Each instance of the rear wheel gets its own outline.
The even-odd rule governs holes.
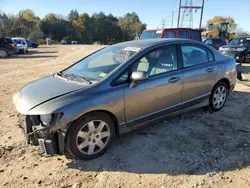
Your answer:
[[[245,59],[246,64],[247,63],[250,63],[250,53],[248,53]]]
[[[78,158],[84,160],[89,160],[97,157],[103,154],[109,147],[113,139],[115,134],[114,123],[110,117],[104,113],[100,112],[94,112],[82,117],[74,123],[73,123],[71,127],[68,131],[69,131],[66,139],[66,146],[68,150],[73,156],[73,157]]]
[[[2,49],[0,49],[0,56],[1,58],[5,58],[8,57],[8,52],[6,50]]]
[[[228,88],[225,82],[218,82],[214,87],[210,96],[209,102],[209,106],[208,109],[213,112],[216,112],[222,109],[226,102],[228,94]]]

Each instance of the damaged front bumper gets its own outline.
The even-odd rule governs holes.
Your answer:
[[[58,130],[52,132],[51,129],[51,125],[45,126],[40,123],[37,115],[26,115],[18,114],[20,127],[22,128],[25,135],[26,140],[28,144],[35,145],[40,147],[41,154],[45,155],[49,155],[64,154],[64,140],[66,131],[63,129],[56,129]]]

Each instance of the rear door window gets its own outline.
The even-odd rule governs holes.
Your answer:
[[[157,30],[154,30],[150,31],[143,31],[142,35],[141,35],[140,39],[148,39],[155,38],[159,38],[162,31],[161,30],[155,31]]]
[[[201,41],[201,31],[199,30],[191,30],[190,33],[190,39],[192,39],[196,40]]]
[[[21,39],[12,39],[18,44],[22,44]]]
[[[176,38],[176,32],[174,31],[165,31],[163,37],[164,38]]]
[[[189,39],[189,32],[187,31],[179,31],[179,38],[188,39]]]
[[[208,49],[207,50],[208,58],[209,62],[213,62],[214,60],[214,56],[212,52]]]
[[[205,63],[209,62],[207,51],[207,49],[201,46],[191,45],[182,45],[181,48],[182,52],[183,62],[184,67],[189,67],[194,66]]]

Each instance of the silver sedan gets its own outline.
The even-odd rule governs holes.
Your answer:
[[[211,111],[217,112],[225,105],[228,93],[234,89],[236,80],[236,64],[233,58],[222,55],[214,49],[198,41],[179,39],[149,39],[120,43],[102,49],[82,59],[71,66],[53,75],[38,80],[28,84],[14,94],[13,101],[18,112],[21,126],[26,134],[28,143],[40,146],[43,153],[48,155],[70,153],[73,157],[85,160],[92,159],[104,153],[108,148],[116,135],[125,133],[147,124],[162,120],[167,117],[187,111],[195,108],[206,107]]]

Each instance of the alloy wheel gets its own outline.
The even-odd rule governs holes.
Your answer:
[[[107,123],[101,120],[92,120],[85,124],[79,131],[76,138],[76,143],[78,150],[82,153],[86,155],[92,155],[97,153],[101,151],[107,144],[110,138],[110,129]]]
[[[224,104],[226,100],[227,92],[227,88],[226,90],[225,86],[221,85],[215,90],[213,97],[213,103],[214,107],[218,109],[222,107]]]
[[[7,57],[7,52],[4,50],[0,50],[0,57],[4,57],[2,58]]]

